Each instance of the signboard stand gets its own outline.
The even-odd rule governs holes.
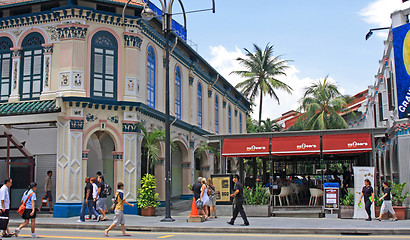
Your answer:
[[[335,209],[339,209],[339,183],[327,182],[329,183],[324,183],[324,209],[326,210],[330,210],[332,214],[325,214],[326,219],[327,218],[338,218],[338,215],[333,213],[334,208]]]
[[[212,174],[211,177],[214,184],[216,190],[215,195],[216,193],[216,204],[219,205],[230,205],[232,204],[232,200],[230,196],[231,192],[233,188],[232,175],[230,174]]]

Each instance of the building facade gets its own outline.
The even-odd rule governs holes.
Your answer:
[[[83,197],[84,177],[95,176],[96,171],[102,171],[108,184],[114,186],[121,180],[125,185],[125,195],[130,202],[135,201],[141,177],[146,171],[147,162],[142,145],[144,138],[137,124],[141,123],[150,131],[164,128],[165,90],[165,40],[162,36],[161,23],[157,18],[147,23],[140,16],[142,5],[134,2],[126,9],[124,22],[121,15],[126,0],[114,1],[63,0],[45,1],[33,0],[29,1],[9,1],[0,5],[0,48],[1,88],[0,121],[17,140],[26,147],[35,160],[36,174],[48,169],[55,171],[56,201],[54,217],[65,217],[76,215]],[[172,196],[177,198],[192,194],[186,186],[193,183],[197,176],[207,177],[221,169],[221,162],[210,152],[198,152],[198,148],[207,141],[204,135],[219,133],[246,133],[246,114],[251,104],[195,51],[185,41],[186,33],[175,32],[172,40],[170,65],[171,139],[178,147],[172,154]],[[155,171],[160,199],[164,200],[164,145],[160,144],[160,160],[155,167]],[[17,177],[10,162],[24,160],[5,157],[0,163],[6,170],[0,172],[1,177]],[[34,180],[41,184],[45,177],[34,174]],[[174,29],[184,29],[174,22]],[[16,187],[15,200],[19,193]]]

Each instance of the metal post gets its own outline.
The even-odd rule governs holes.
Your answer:
[[[165,47],[166,52],[165,67],[166,74],[165,85],[165,179],[166,197],[165,206],[166,210],[165,214],[165,218],[160,221],[167,222],[171,222],[176,221],[171,218],[171,170],[170,168],[171,164],[170,153],[171,155],[170,142],[170,107],[169,84],[169,71],[170,51],[169,46],[170,36],[170,32],[172,29],[170,25],[170,21],[171,15],[168,13],[164,12],[164,19],[165,27],[164,32],[166,40]]]

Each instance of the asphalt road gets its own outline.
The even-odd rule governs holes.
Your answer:
[[[173,233],[155,232],[134,232],[132,231],[126,232],[132,236],[126,237],[121,236],[121,232],[118,228],[110,232],[110,237],[108,238],[104,235],[103,231],[91,230],[63,229],[43,229],[45,228],[35,230],[41,239],[78,239],[91,240],[110,239],[117,240],[115,239],[149,240],[159,239],[176,240],[216,240],[214,239],[221,240],[247,240],[251,239],[260,240],[276,239],[280,240],[297,239],[310,240],[333,239],[351,240],[356,239],[410,239],[410,236],[361,236],[353,235],[355,236],[335,235],[284,235],[262,234],[224,234],[194,233],[179,233],[171,232]],[[31,239],[29,228],[26,228],[21,231],[18,238],[2,238],[5,239]]]

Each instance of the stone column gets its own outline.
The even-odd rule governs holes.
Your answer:
[[[139,178],[138,170],[137,166],[141,163],[137,161],[141,154],[141,147],[142,137],[135,121],[123,121],[122,123],[123,129],[124,145],[123,166],[117,170],[121,171],[122,178],[118,177],[117,179],[123,179],[126,189],[124,193],[127,199],[131,201],[136,201],[137,191],[138,186],[137,183],[137,179],[139,182]]]
[[[12,72],[11,91],[9,99],[10,102],[15,102],[19,101],[20,97],[19,96],[19,92],[20,72],[21,52],[21,48],[12,48]]]
[[[165,173],[164,158],[162,157],[157,163],[155,167],[155,173],[157,189],[157,193],[159,194],[159,200],[161,201],[165,201]]]
[[[132,184],[125,179],[123,171],[124,170],[123,153],[122,151],[114,151],[112,152],[114,164],[113,165],[113,179],[114,189],[117,189],[117,183],[119,182],[123,182],[124,184],[124,196],[128,199],[126,200],[131,200],[129,194],[130,193],[132,188]]]

